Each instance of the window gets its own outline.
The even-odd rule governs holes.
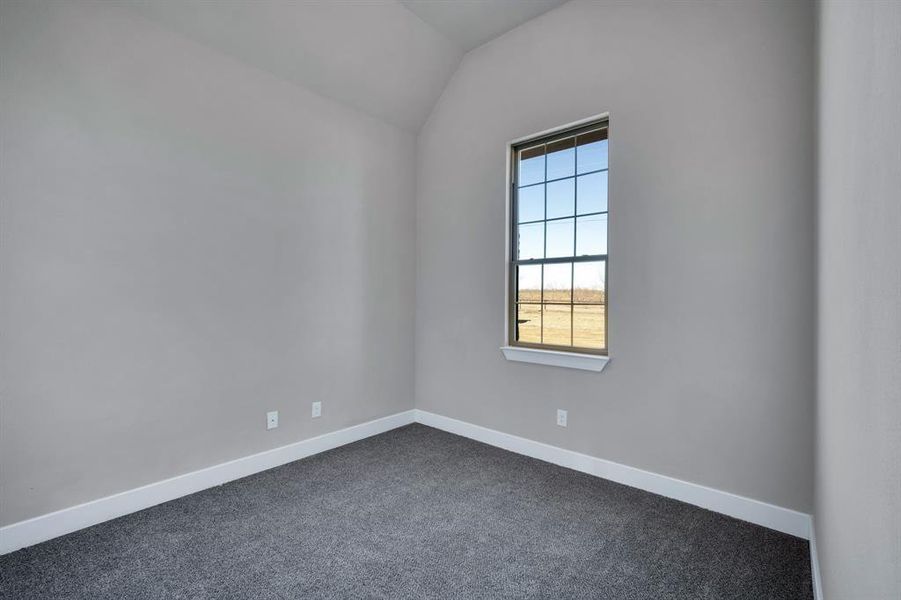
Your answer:
[[[608,120],[603,120],[511,145],[511,242],[509,271],[508,346],[599,355],[607,355],[607,324]]]

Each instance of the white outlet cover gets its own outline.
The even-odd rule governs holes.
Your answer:
[[[567,423],[568,413],[566,410],[558,409],[557,412],[557,425],[563,427],[567,427]]]
[[[267,413],[267,431],[278,427],[278,420],[279,416],[278,411],[271,411]]]
[[[321,401],[317,401],[312,403],[312,417],[315,418],[321,417],[322,409],[322,405]]]

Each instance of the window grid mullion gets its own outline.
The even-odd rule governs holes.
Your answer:
[[[560,257],[556,257],[544,259],[518,259],[511,262],[517,266],[527,265],[548,264],[556,264],[574,262],[572,263],[591,262],[597,262],[607,260],[607,255],[589,255]]]
[[[579,302],[573,304],[580,306],[603,306],[606,304],[603,302]],[[515,301],[516,304],[527,305],[538,305],[542,303],[539,301]],[[555,305],[565,305],[567,306],[571,303],[565,302],[555,302],[546,302],[546,304]]]
[[[609,171],[609,168],[603,168],[591,171],[587,171],[583,173],[577,173],[570,176],[566,176],[544,181],[518,186],[518,189],[523,189],[549,183],[553,183],[567,179],[573,179],[585,176]]]
[[[608,214],[608,211],[597,211],[597,212],[582,214],[576,214],[559,217],[555,217],[550,219],[543,219],[525,222],[517,223],[517,226],[527,225],[539,223],[546,222],[558,221],[568,219],[581,218],[593,216],[598,216]]]
[[[547,187],[546,183],[547,177],[547,145],[546,141],[543,148],[544,152],[544,174],[543,179],[545,183],[543,187],[544,197],[544,210],[543,214],[544,222],[543,226],[544,232],[543,241],[544,247],[542,257],[547,259]],[[543,263],[541,269],[542,274],[540,296],[542,303],[539,308],[540,314],[540,338],[542,345],[544,342],[543,336],[544,330],[543,324],[544,316],[544,275],[545,268]]]
[[[579,149],[577,140],[574,136],[574,158],[573,162],[574,182],[574,200],[573,239],[573,256],[575,256],[577,247],[578,201],[579,195],[578,190],[579,186],[578,173],[578,155]],[[570,302],[570,331],[570,346],[575,346],[574,339],[574,272],[575,262],[570,264],[571,272]]]
[[[605,306],[605,303],[601,302],[579,302],[574,304],[578,306]],[[516,304],[525,305],[538,305],[542,303],[539,301],[517,301]],[[567,306],[571,303],[563,302],[548,302],[545,304],[552,305],[556,305]]]

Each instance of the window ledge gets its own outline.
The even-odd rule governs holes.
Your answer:
[[[508,361],[514,361],[585,370],[597,372],[602,372],[610,360],[609,356],[558,351],[512,346],[502,346],[501,350]]]

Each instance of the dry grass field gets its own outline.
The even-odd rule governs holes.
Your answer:
[[[534,304],[519,304],[517,318],[519,322],[519,341],[596,349],[605,348],[605,329],[606,307],[602,305],[580,305],[579,302],[604,302],[604,293],[597,290],[575,289],[574,294],[575,303],[571,306],[569,290],[545,290],[544,298],[545,304],[538,304],[542,300],[540,290],[520,290],[519,298],[520,302],[537,302]]]

